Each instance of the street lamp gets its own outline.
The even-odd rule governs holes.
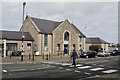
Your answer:
[[[25,37],[22,33],[22,52],[21,57],[21,61],[23,61],[23,53],[24,51],[23,46],[23,42]]]
[[[24,34],[23,29],[22,31],[22,52],[21,57],[21,61],[23,61],[23,49],[24,51],[23,46],[23,42],[25,37]],[[24,22],[24,13],[26,2],[23,2],[23,24]]]

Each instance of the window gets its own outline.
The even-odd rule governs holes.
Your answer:
[[[73,49],[75,49],[75,44],[73,44]]]
[[[70,33],[66,32],[64,34],[64,40],[67,41],[69,40],[69,34]]]
[[[30,51],[31,49],[31,43],[27,43],[27,51]]]
[[[48,46],[48,35],[46,33],[44,36],[44,46]]]
[[[6,46],[7,50],[10,51],[17,51],[17,43],[7,43]]]

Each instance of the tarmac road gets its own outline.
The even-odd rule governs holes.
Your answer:
[[[104,78],[106,80],[112,79],[116,80],[120,78],[118,77],[119,69],[120,69],[118,64],[119,62],[119,56],[111,56],[109,57],[105,57],[91,58],[87,59],[77,60],[77,67],[75,67],[71,66],[71,62],[67,61],[63,61],[62,62],[60,61],[43,62],[35,63],[19,64],[3,64],[2,67],[3,67],[2,74],[3,79],[10,78],[40,78],[44,79],[42,78],[71,78],[75,80],[75,79],[78,80],[85,80],[100,79]]]

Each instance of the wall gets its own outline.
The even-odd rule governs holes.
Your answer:
[[[22,26],[21,31],[25,32],[29,32],[29,33],[33,38],[35,42],[34,45],[36,45],[37,51],[38,49],[38,43],[39,45],[38,40],[39,42],[38,37],[38,33],[39,33],[37,28],[36,27],[36,26],[33,21],[32,21],[30,17],[27,17],[24,22],[23,27]]]
[[[79,34],[76,32],[77,31],[72,28],[73,26],[72,27],[68,20],[66,20],[60,25],[58,25],[60,26],[56,28],[53,32],[53,53],[56,54],[57,54],[57,44],[60,44],[60,51],[63,51],[64,49],[64,40],[63,42],[64,38],[64,32],[67,31],[68,31],[70,36],[69,37],[69,44],[68,42],[69,46],[69,52],[70,50],[69,55],[70,53],[71,52],[73,48],[73,44],[77,45],[76,46],[76,50],[79,50],[79,43],[78,45],[79,41]]]

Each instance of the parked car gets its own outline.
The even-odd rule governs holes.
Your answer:
[[[12,54],[12,56],[20,56],[21,55],[21,51],[13,51]]]
[[[110,56],[111,53],[107,51],[103,52],[98,52],[97,56],[104,57]]]
[[[85,52],[81,53],[80,57],[87,58],[93,58],[94,57],[95,58],[97,54],[97,52],[93,51],[87,51],[89,52]]]
[[[111,52],[112,57],[113,56],[120,55],[120,50],[114,50],[112,51]]]

